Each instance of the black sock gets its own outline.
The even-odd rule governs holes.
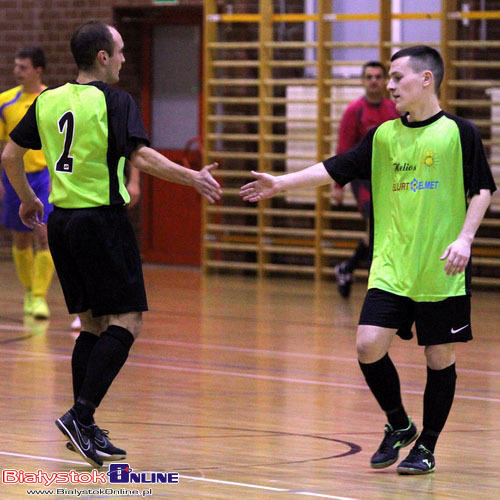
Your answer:
[[[386,413],[388,420],[394,430],[401,429],[408,427],[409,420],[402,403],[399,378],[396,369],[387,353],[383,358],[373,363],[366,364],[359,362],[360,367],[365,377],[365,379],[369,387],[383,411]]]
[[[95,406],[91,403],[80,398],[75,402],[75,403],[72,409],[77,414],[77,419],[81,424],[86,425],[91,425],[94,421],[93,417],[95,410]]]
[[[94,407],[98,407],[104,396],[127,359],[129,351],[133,343],[134,339],[133,335],[126,329],[115,325],[110,325],[105,332],[102,333],[94,347],[88,361],[87,372],[80,392],[79,399],[91,403]]]
[[[80,334],[76,340],[72,355],[71,365],[72,369],[73,388],[74,396],[74,402],[76,402],[80,393],[81,388],[87,372],[87,364],[92,350],[99,339],[99,336],[98,336],[86,331],[81,331]]]
[[[358,266],[359,260],[366,260],[368,257],[369,249],[363,240],[360,240],[356,248],[352,257],[348,260],[346,265],[345,270],[352,273]]]
[[[427,381],[424,393],[423,426],[422,432],[415,445],[423,444],[429,451],[434,452],[435,446],[440,433],[444,427],[453,403],[456,383],[456,368],[454,364],[442,370],[433,370],[427,367]]]

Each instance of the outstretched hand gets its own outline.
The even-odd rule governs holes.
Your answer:
[[[194,183],[194,187],[196,191],[206,198],[210,203],[214,203],[217,200],[219,200],[222,194],[222,190],[218,182],[212,177],[211,170],[212,170],[218,167],[218,163],[212,163],[212,164],[205,166],[200,171],[195,173]]]
[[[19,215],[24,225],[25,225],[31,229],[45,225],[42,221],[43,217],[44,209],[43,203],[36,197],[28,202],[22,202],[19,209]]]
[[[471,245],[464,239],[458,238],[446,248],[440,259],[443,260],[447,260],[444,270],[447,275],[455,275],[464,271],[470,258],[471,250]]]
[[[280,192],[280,188],[278,186],[276,177],[269,174],[252,171],[252,175],[257,179],[245,185],[240,188],[240,196],[242,196],[245,201],[255,202],[269,198]]]

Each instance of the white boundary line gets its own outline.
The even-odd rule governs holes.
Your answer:
[[[84,465],[88,466],[89,464],[86,462],[74,461],[62,459],[59,459],[48,457],[33,455],[24,454],[0,451],[0,455],[11,456],[16,457],[33,459],[49,461],[53,462],[68,463],[79,465]]]
[[[250,374],[239,372],[221,370],[203,369],[181,367],[165,365],[152,364],[128,361],[126,366],[132,366],[165,370],[196,373],[205,373],[215,375],[219,375],[246,378],[282,382],[311,385],[335,387],[364,390],[362,391],[367,391],[370,389],[365,385],[361,385],[345,383],[320,381],[315,380],[265,375]],[[455,395],[455,398],[469,400],[486,401],[491,402],[500,403],[500,398],[490,398],[478,396],[459,395]],[[424,391],[406,390],[401,389],[401,393],[407,394],[423,395]]]
[[[289,358],[316,359],[338,361],[357,363],[358,359],[354,358],[294,352],[287,351],[269,350],[228,346],[212,344],[202,344],[174,341],[168,341],[152,339],[143,339],[139,337],[136,342],[180,347],[217,350],[233,352],[241,352],[250,354]],[[457,372],[462,373],[467,373],[500,376],[500,371],[492,371],[457,368]],[[425,363],[419,364],[395,362],[396,366],[426,370]]]
[[[128,361],[127,366],[191,373],[202,373],[214,375],[264,380],[287,383],[355,389],[369,391],[368,386],[349,383],[331,382],[308,379],[253,374],[224,370],[218,370],[198,368],[190,368],[179,366],[154,364],[132,361]],[[49,353],[43,353],[0,348],[0,353],[6,353],[32,355],[36,357],[45,357],[51,359],[70,359],[69,355],[57,355]],[[466,395],[455,394],[455,398],[459,399],[475,401],[483,401],[495,403],[500,403],[500,398],[492,398],[480,396]],[[401,389],[402,394],[423,395],[423,391],[419,391],[407,389]],[[31,362],[32,360],[28,358],[12,358],[15,362],[23,361]]]
[[[31,327],[24,325],[0,324],[0,330],[11,331],[31,331]]]
[[[138,338],[135,342],[151,344],[202,349],[209,349],[233,352],[240,352],[258,355],[265,355],[273,357],[298,358],[305,359],[317,359],[357,363],[357,359],[353,358],[324,355],[283,351],[248,348],[210,344],[202,344],[174,341],[168,341],[152,339],[144,339]],[[49,353],[44,353],[33,351],[26,351],[10,348],[0,347],[0,352],[12,354],[23,354],[41,357],[48,355]],[[492,371],[472,369],[457,368],[457,373],[464,373],[477,374],[491,376],[500,376],[500,371]],[[425,363],[419,364],[396,362],[396,366],[406,367],[407,368],[426,369]],[[50,354],[52,356],[61,359],[68,359],[72,356]]]
[[[270,487],[245,483],[236,482],[212,479],[206,478],[202,478],[194,476],[190,476],[180,475],[179,477],[196,481],[202,481],[227,485],[234,486],[239,486],[247,488],[258,489],[270,491],[280,492],[293,494],[297,495],[306,496],[326,498],[340,500],[357,500],[353,498],[322,494],[304,491],[295,491],[287,489],[282,488]]]
[[[213,479],[203,477],[189,476],[179,474],[180,478],[188,479],[194,481],[199,481],[218,484],[270,491],[275,492],[280,492],[293,494],[301,496],[317,497],[338,500],[357,500],[353,498],[322,494],[304,491],[295,491],[283,488],[271,487],[253,484]],[[5,452],[0,451],[0,455],[17,457],[55,462],[75,464],[88,466],[88,462],[83,462],[59,459],[35,455],[21,454],[17,453]]]

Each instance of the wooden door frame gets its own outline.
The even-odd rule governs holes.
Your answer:
[[[203,6],[173,6],[164,8],[165,13],[161,18],[148,19],[143,21],[142,39],[142,62],[141,73],[143,77],[143,84],[141,93],[142,113],[142,117],[147,131],[151,135],[151,116],[152,94],[152,29],[154,25],[171,24],[192,24],[199,25],[200,29],[200,40],[199,77],[200,83],[203,82]],[[202,114],[203,90],[203,86],[200,85],[199,101],[200,119],[199,133],[202,134],[203,118]]]
[[[142,77],[141,98],[141,114],[146,129],[150,137],[152,132],[152,115],[151,111],[152,105],[152,57],[153,39],[152,32],[154,26],[168,24],[190,24],[199,26],[200,41],[199,60],[198,64],[200,85],[199,96],[199,116],[198,133],[202,137],[203,129],[203,53],[203,6],[185,6],[151,7],[136,9],[141,11],[143,18],[136,20],[142,24],[141,73]],[[151,217],[153,210],[153,193],[155,180],[150,176],[141,174],[142,192],[142,239],[141,243],[142,251],[145,255],[153,256],[154,260],[159,260],[154,255],[153,227]],[[160,153],[165,154],[166,150],[160,149]],[[170,158],[174,161],[180,161],[176,158]]]

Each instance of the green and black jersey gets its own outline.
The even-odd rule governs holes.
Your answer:
[[[50,200],[56,207],[74,209],[110,205],[123,205],[131,201],[125,186],[123,173],[125,161],[141,142],[149,146],[149,140],[135,102],[129,94],[101,82],[82,84],[73,81],[63,85],[45,90],[35,101],[19,124],[10,134],[11,139],[22,147],[33,149],[43,149],[51,176],[52,188]]]
[[[467,208],[467,199],[479,193],[480,189],[489,189],[492,193],[496,188],[476,126],[466,120],[441,111],[423,122],[410,122],[404,117],[386,122],[369,132],[361,143],[347,152],[323,162],[329,174],[342,186],[355,178],[370,179],[372,186],[372,259],[368,288],[377,288],[421,302],[441,301],[448,297],[469,294],[470,274],[470,262],[465,272],[454,276],[446,275],[441,256],[449,244],[455,241],[463,226]]]

